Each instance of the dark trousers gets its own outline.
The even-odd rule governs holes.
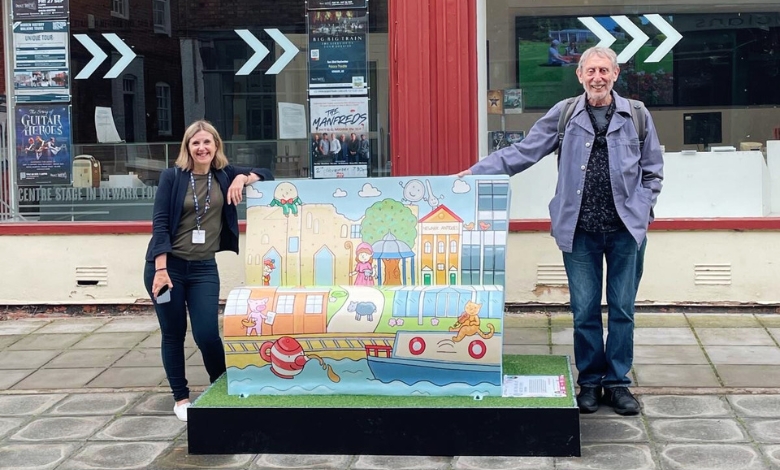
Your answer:
[[[563,259],[569,282],[570,299],[574,323],[574,347],[575,363],[579,372],[578,385],[614,387],[631,385],[628,375],[633,363],[633,342],[635,299],[642,274],[646,239],[638,247],[634,238],[625,228],[616,232],[600,233],[575,230],[572,253],[563,253]],[[608,312],[608,329],[606,345],[603,340],[603,328],[601,310],[603,267],[605,259],[607,264],[606,289]]]
[[[224,350],[218,327],[219,275],[216,260],[188,261],[169,255],[167,262],[168,273],[173,284],[170,303],[155,304],[155,309],[162,333],[161,350],[163,365],[175,400],[180,401],[189,397],[185,368],[184,342],[187,329],[187,311],[189,311],[193,337],[201,352],[206,369],[213,384],[226,370]],[[151,288],[155,272],[154,263],[147,261],[144,272],[144,280],[147,291],[151,295]]]

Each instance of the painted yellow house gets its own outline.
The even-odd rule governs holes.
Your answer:
[[[459,265],[463,225],[463,220],[444,205],[440,205],[431,212],[420,219],[419,226],[418,249],[420,270],[419,275],[423,285],[454,285],[460,283],[460,272]]]

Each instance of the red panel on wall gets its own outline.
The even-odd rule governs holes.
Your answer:
[[[476,39],[476,6],[474,0],[431,0],[426,2],[410,1],[388,1],[390,48],[390,133],[392,172],[394,176],[452,174],[470,166],[477,158],[477,62]]]

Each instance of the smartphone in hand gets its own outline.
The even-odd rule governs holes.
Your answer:
[[[156,303],[159,304],[166,303],[170,301],[171,300],[171,296],[169,287],[166,283],[160,290],[157,295],[156,299]]]

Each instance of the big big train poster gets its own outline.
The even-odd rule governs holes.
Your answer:
[[[319,10],[309,12],[309,96],[338,95],[367,95],[367,47],[366,42],[368,29],[367,10]]]
[[[65,105],[17,105],[16,110],[16,150],[18,181],[19,185],[40,184],[69,184],[71,180],[71,154],[70,150],[71,138],[70,107]]]

